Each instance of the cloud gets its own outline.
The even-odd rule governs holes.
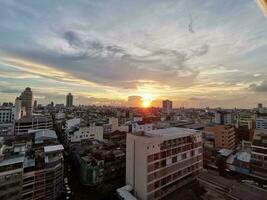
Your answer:
[[[249,87],[250,90],[257,92],[267,92],[267,80],[265,80],[259,84],[251,84]]]
[[[224,3],[217,1],[208,0],[204,2],[197,0],[188,8],[188,1],[184,0],[176,2],[170,0],[150,2],[140,1],[127,1],[122,3],[117,1],[106,2],[98,1],[80,1],[63,4],[57,2],[49,3],[44,1],[36,3],[31,1],[25,3],[3,0],[0,4],[0,61],[6,65],[0,67],[0,80],[9,81],[11,85],[31,84],[37,88],[44,88],[42,84],[46,81],[55,85],[55,90],[61,90],[62,85],[67,86],[63,91],[72,90],[82,90],[83,96],[87,99],[87,94],[92,94],[99,98],[104,97],[108,94],[125,96],[148,92],[159,96],[188,99],[195,95],[201,95],[201,99],[211,96],[215,98],[226,98],[233,93],[243,94],[251,84],[256,83],[265,78],[265,53],[267,49],[267,41],[266,20],[254,2],[247,0],[237,0],[233,2]],[[194,21],[194,34],[188,33],[189,12]],[[253,76],[253,74],[264,74],[261,76]],[[18,72],[8,71],[15,68]],[[261,87],[255,84],[255,88]],[[55,98],[64,99],[56,96]]]

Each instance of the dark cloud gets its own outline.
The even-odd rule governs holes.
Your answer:
[[[257,92],[267,92],[267,80],[264,80],[262,83],[257,85],[258,84],[251,84],[249,87],[250,90]]]

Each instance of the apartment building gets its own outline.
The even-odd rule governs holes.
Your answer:
[[[224,148],[229,149],[234,149],[235,147],[235,131],[234,127],[225,125],[215,125],[211,126],[205,127],[204,132],[211,134],[215,134],[214,135],[215,148],[218,149]]]
[[[0,107],[0,124],[5,123],[9,123],[13,122],[14,118],[14,110],[15,109],[11,108]]]
[[[151,131],[153,129],[153,125],[152,123],[148,123],[141,121],[136,121],[138,122],[133,122],[131,128],[131,132],[134,133],[147,131]]]
[[[196,177],[202,169],[203,162],[202,159],[202,143],[201,132],[190,129],[179,128],[171,127],[173,128],[160,129],[139,133],[129,133],[127,137],[126,164],[126,184],[132,186],[134,196],[138,199],[145,200],[156,199],[160,199],[196,178]]]
[[[80,142],[83,140],[88,139],[92,139],[103,140],[103,127],[101,126],[97,126],[94,124],[89,125],[91,126],[85,126],[79,125],[65,130],[65,142],[67,143]]]
[[[267,129],[267,117],[258,117],[256,120],[256,129]]]
[[[0,143],[0,200],[15,200],[19,199],[24,200],[44,200],[42,199],[53,200],[58,199],[61,195],[63,191],[63,171],[64,167],[63,158],[63,146],[58,143],[56,133],[50,130],[38,130],[26,136],[16,136],[16,138],[10,138],[7,140],[2,139]]]
[[[261,179],[267,180],[267,130],[262,129],[258,129],[256,130],[255,130],[253,139],[251,147],[252,148],[251,155],[251,174]]]
[[[51,117],[36,115],[38,116],[34,116],[26,118],[22,118],[16,121],[15,120],[14,131],[15,135],[27,134],[29,131],[30,130],[47,129],[53,129],[53,122]]]

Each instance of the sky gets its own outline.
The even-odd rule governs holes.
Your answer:
[[[18,95],[27,87],[31,87],[35,97],[39,103],[65,103],[65,96],[70,92],[75,96],[75,104],[100,104],[124,105],[127,100],[128,96],[147,96],[154,100],[171,99],[176,107],[205,107],[244,108],[255,107],[258,102],[267,105],[267,20],[255,0],[181,0],[177,1],[169,0],[123,0],[60,0],[56,1],[50,0],[45,1],[27,0],[0,0],[0,102],[9,101],[13,102]]]

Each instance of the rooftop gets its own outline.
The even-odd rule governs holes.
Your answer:
[[[11,156],[1,161],[0,162],[0,167],[3,166],[15,164],[19,163],[23,163],[24,161],[24,155],[17,155],[15,156]]]
[[[170,127],[172,128],[158,129],[145,132],[145,135],[150,136],[161,136],[161,137],[170,139],[171,138],[176,138],[189,136],[194,135],[198,133],[198,131],[191,129],[184,128]]]
[[[64,150],[64,149],[63,145],[60,144],[58,145],[45,146],[44,148],[44,152],[46,153],[60,151]]]
[[[42,130],[37,130],[33,131],[35,132],[35,142],[38,141],[42,142],[43,140],[50,139],[57,139],[57,135],[56,135],[55,131],[46,129],[40,129]]]

